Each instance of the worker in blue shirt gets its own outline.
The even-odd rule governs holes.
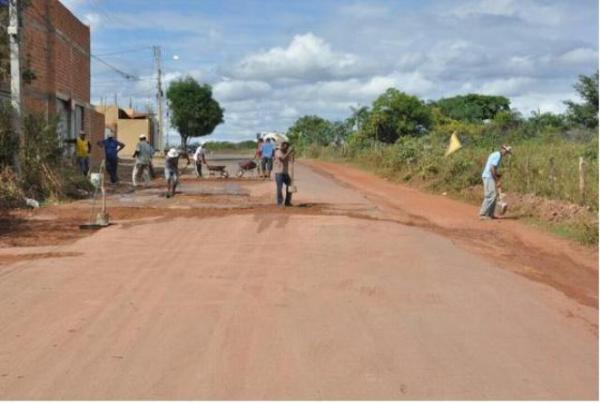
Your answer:
[[[117,168],[118,166],[118,154],[126,145],[120,142],[114,138],[112,131],[107,131],[107,138],[97,143],[100,147],[104,149],[105,153],[105,165],[106,169],[109,174],[111,182],[114,184],[118,182]]]
[[[480,211],[480,219],[491,219],[496,218],[494,214],[498,195],[498,188],[501,175],[498,171],[503,157],[507,154],[512,154],[512,148],[507,145],[502,145],[500,151],[496,151],[490,154],[488,158],[482,173],[482,177],[484,188],[484,199]]]
[[[275,150],[275,146],[273,141],[270,137],[265,140],[267,141],[262,144],[261,152],[262,158],[262,169],[265,176],[270,178],[271,173],[273,166],[273,159]]]

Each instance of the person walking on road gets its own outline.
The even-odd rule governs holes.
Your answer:
[[[262,162],[262,168],[264,177],[269,178],[271,177],[271,172],[273,168],[273,157],[275,150],[275,146],[271,138],[267,138],[266,142],[262,146],[261,150]]]
[[[105,153],[105,165],[106,169],[109,174],[111,183],[115,184],[119,181],[117,172],[118,164],[118,154],[126,145],[115,139],[112,131],[108,131],[107,138],[97,143],[99,147],[103,148]]]
[[[501,175],[498,171],[503,157],[508,154],[512,154],[512,148],[507,145],[502,145],[499,151],[496,151],[490,154],[485,165],[482,175],[484,190],[484,197],[479,214],[481,219],[487,220],[497,218],[494,214],[498,197],[498,188]]]
[[[89,171],[89,157],[91,152],[92,146],[90,142],[86,137],[86,134],[84,130],[81,130],[78,137],[74,139],[65,140],[66,143],[70,143],[75,145],[75,151],[77,164],[81,172],[85,176],[87,176]]]
[[[138,186],[138,180],[146,174],[145,184],[151,176],[150,170],[151,162],[155,152],[154,148],[147,142],[147,138],[145,134],[141,134],[133,156],[135,160],[134,168],[132,174],[132,182],[133,186]]]
[[[166,156],[165,163],[165,178],[167,182],[167,192],[166,197],[169,198],[175,196],[176,188],[178,183],[179,173],[178,166],[180,157],[183,157],[187,159],[186,167],[191,163],[188,154],[184,152],[180,153],[177,149],[171,148]]]
[[[274,160],[274,170],[276,185],[276,198],[277,206],[291,206],[292,194],[289,189],[292,183],[289,173],[289,163],[294,157],[294,151],[287,141],[284,141],[281,145],[281,147],[276,150]],[[283,187],[285,185],[286,189],[285,200],[283,194]]]
[[[202,177],[202,164],[206,164],[204,143],[202,141],[199,146],[196,149],[194,154],[193,155],[192,159],[194,160],[195,166],[195,171],[198,178]]]

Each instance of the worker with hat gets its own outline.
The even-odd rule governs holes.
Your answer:
[[[91,152],[92,146],[90,142],[86,137],[86,133],[84,130],[80,130],[78,138],[73,139],[69,139],[65,140],[66,143],[70,143],[75,145],[75,151],[76,161],[79,168],[81,172],[84,176],[87,176],[89,171],[89,157]]]
[[[149,181],[151,161],[155,152],[154,148],[148,143],[146,134],[139,134],[139,141],[134,152],[133,157],[135,160],[134,168],[132,174],[132,182],[133,186],[138,186],[138,181],[147,171],[147,175],[145,180],[146,184]]]
[[[118,154],[125,146],[125,144],[115,139],[112,130],[107,130],[105,139],[97,143],[99,147],[103,148],[105,153],[105,165],[106,169],[109,174],[112,185],[118,183],[118,176],[117,172],[118,164]]]
[[[498,171],[503,157],[508,154],[512,154],[512,148],[507,145],[502,145],[499,151],[496,151],[490,154],[485,165],[482,176],[484,191],[484,199],[481,206],[480,213],[480,219],[487,220],[496,218],[495,214],[495,210],[498,197],[501,175]]]
[[[186,168],[191,162],[189,157],[186,152],[180,152],[175,148],[171,148],[166,155],[165,162],[165,178],[167,182],[167,192],[166,197],[169,198],[175,196],[176,188],[178,183],[179,173],[178,166],[180,157],[183,157],[187,159]]]
[[[201,141],[195,151],[192,158],[194,160],[195,164],[195,171],[198,178],[202,177],[202,164],[207,164],[205,157],[205,142]]]

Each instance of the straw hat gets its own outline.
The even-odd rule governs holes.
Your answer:
[[[179,155],[178,151],[174,148],[172,148],[168,151],[167,156],[167,157],[171,158],[175,158],[179,156]]]

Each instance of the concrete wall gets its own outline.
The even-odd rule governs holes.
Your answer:
[[[105,123],[106,127],[111,129],[114,133],[118,135],[118,126],[117,128],[119,117],[119,108],[115,106],[109,105],[104,106],[95,106],[96,111],[103,114],[105,118]]]
[[[145,134],[150,141],[151,137],[151,124],[149,119],[118,119],[118,132],[117,136],[118,140],[125,144],[127,146],[123,149],[124,157],[129,157],[133,154],[135,147],[139,141],[139,134]]]

